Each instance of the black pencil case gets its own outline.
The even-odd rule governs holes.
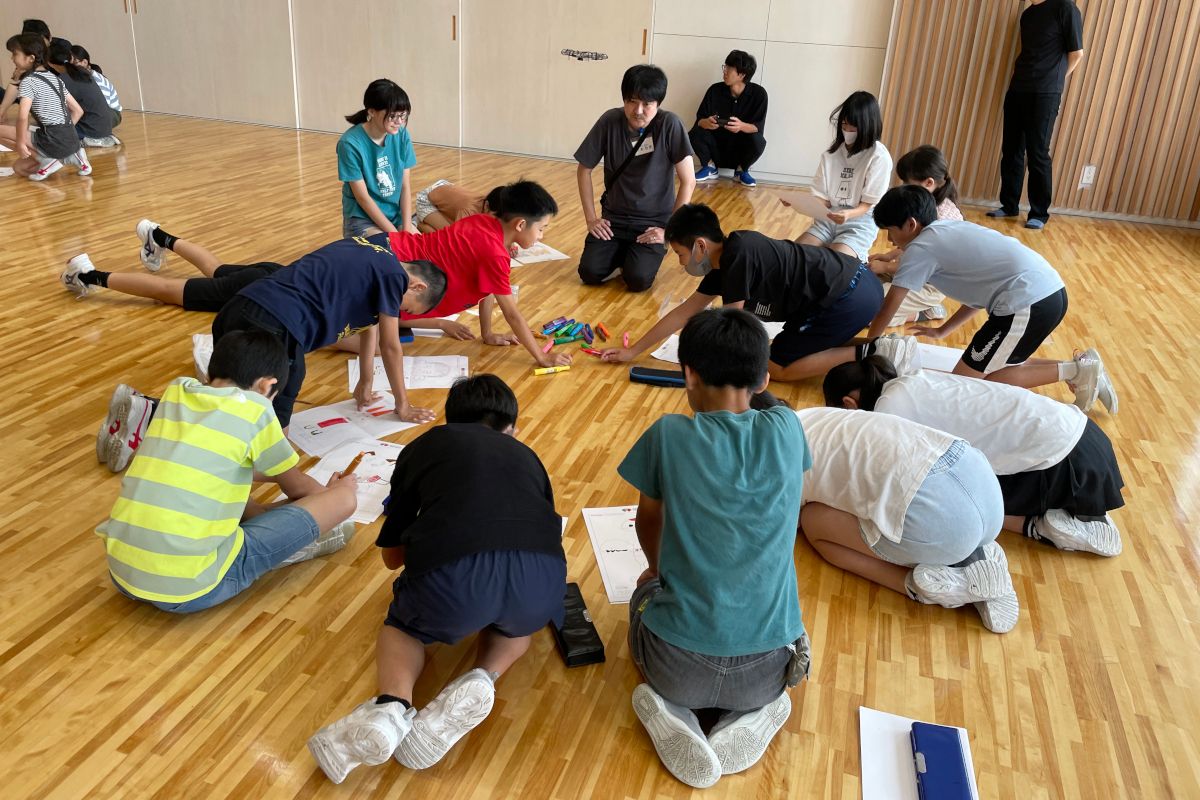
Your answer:
[[[567,667],[573,667],[605,662],[603,643],[595,628],[577,583],[567,583],[564,599],[565,613],[562,628],[551,624],[558,647]]]
[[[630,381],[651,385],[676,388],[683,388],[685,384],[683,370],[663,370],[636,366],[630,368]]]

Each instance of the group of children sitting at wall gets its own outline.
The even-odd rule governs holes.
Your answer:
[[[837,133],[813,190],[831,210],[796,241],[724,229],[712,208],[688,202],[695,179],[686,130],[661,104],[667,80],[655,66],[638,65],[622,81],[623,106],[603,113],[577,152],[580,196],[588,229],[578,274],[589,285],[617,270],[634,292],[649,287],[669,246],[686,273],[700,279],[695,292],[630,345],[604,350],[607,363],[629,362],[679,330],[679,356],[692,415],[666,415],[649,426],[622,461],[618,473],[639,493],[636,529],[649,564],[630,603],[629,651],[646,681],[634,690],[633,706],[666,768],[690,786],[706,787],[757,762],[790,714],[789,689],[807,675],[812,656],[797,597],[794,545],[799,532],[825,560],[923,604],[975,607],[986,628],[1001,634],[1018,624],[1019,603],[998,534],[1007,529],[1065,550],[1116,556],[1122,540],[1108,512],[1121,506],[1122,479],[1110,441],[1086,415],[1097,401],[1116,413],[1116,393],[1094,349],[1062,362],[1030,358],[1066,313],[1066,286],[1044,258],[1011,237],[961,219],[944,156],[929,145],[902,156],[894,189],[875,98],[856,92],[835,114]],[[570,356],[544,354],[519,311],[509,285],[509,248],[535,245],[559,206],[540,185],[523,180],[480,195],[442,181],[411,197],[407,95],[389,80],[373,81],[338,148],[345,237],[290,264],[227,265],[203,247],[145,219],[135,227],[145,273],[99,271],[85,253],[71,259],[61,281],[81,299],[102,287],[217,313],[207,382],[178,378],[155,400],[120,386],[97,437],[97,457],[126,474],[110,518],[100,526],[116,591],[170,612],[194,612],[224,602],[272,569],[334,551],[353,536],[354,478],[337,474],[323,487],[301,473],[285,432],[312,350],[353,340],[360,357],[359,405],[375,400],[373,359],[379,349],[398,415],[413,422],[431,422],[435,411],[411,406],[404,391],[401,322],[450,315],[480,304],[480,337],[489,345],[522,344],[538,365],[565,363]],[[431,766],[492,710],[496,682],[548,622],[561,622],[567,567],[550,478],[535,452],[517,441],[518,399],[500,378],[482,373],[454,384],[446,398],[445,421],[407,444],[396,465],[386,519],[376,541],[388,569],[401,568],[377,643],[378,693],[312,736],[308,747],[327,776],[340,783],[354,767],[395,759],[412,770]],[[430,644],[456,642],[478,632],[475,664],[418,711],[412,695]],[[912,319],[919,334],[939,339],[981,311],[988,316],[951,374],[922,371],[914,337],[881,333]],[[767,391],[768,383],[822,376],[826,407],[793,411]],[[255,473],[279,484],[290,500],[264,507],[249,498]],[[183,281],[155,275],[170,251],[194,265],[204,276]],[[1060,403],[1028,390],[1057,381],[1069,382],[1076,404]],[[590,171],[603,159],[606,191],[596,209]],[[491,330],[491,303],[498,303],[513,333]],[[897,249],[867,256],[880,227]],[[706,733],[695,711],[716,708],[722,713]],[[466,325],[443,323],[452,339],[474,338]],[[941,326],[943,295],[962,304]],[[772,342],[761,321],[784,323]]]

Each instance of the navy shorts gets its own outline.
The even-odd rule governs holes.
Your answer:
[[[268,262],[249,265],[222,265],[215,270],[212,278],[195,278],[187,280],[184,285],[182,306],[185,310],[217,312],[246,286],[283,268],[280,264]]]
[[[771,343],[770,361],[783,367],[807,356],[846,344],[873,320],[883,303],[883,288],[881,283],[864,265],[859,267],[849,289],[831,305],[809,318],[787,320],[783,329]]]
[[[566,565],[563,558],[545,553],[511,550],[481,552],[464,557],[412,578],[404,571],[393,582],[393,600],[389,608],[385,624],[396,628],[426,644],[437,642],[452,644],[487,628],[511,638],[530,635],[552,622],[560,627],[563,623]]]
[[[218,342],[225,333],[236,331],[261,330],[272,334],[279,338],[288,356],[289,371],[286,383],[278,389],[272,400],[272,404],[281,427],[286,429],[290,423],[294,406],[306,374],[305,351],[281,322],[266,309],[244,295],[238,294],[229,301],[214,318],[212,328],[214,343]]]

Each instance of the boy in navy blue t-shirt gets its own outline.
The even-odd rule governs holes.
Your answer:
[[[395,465],[388,515],[376,542],[389,569],[405,566],[393,586],[394,597],[376,645],[380,695],[359,705],[347,716],[321,729],[309,741],[309,748],[328,778],[339,784],[358,765],[383,763],[390,756],[411,770],[433,766],[462,736],[485,720],[494,702],[496,680],[529,649],[531,635],[549,623],[563,624],[566,566],[561,541],[561,519],[555,510],[550,479],[535,452],[515,439],[518,403],[511,389],[494,375],[482,374],[456,382],[446,401],[446,424],[432,429],[405,447]],[[412,707],[413,689],[425,663],[425,646],[437,642],[451,644],[478,633],[478,654],[474,668],[452,681],[419,713]]]
[[[619,467],[619,474],[641,492],[635,526],[649,565],[631,599],[629,642],[632,657],[647,681],[635,689],[632,702],[664,765],[680,780],[698,789],[713,785],[722,775],[742,771],[758,761],[791,712],[786,689],[807,673],[808,646],[800,611],[793,557],[804,473],[812,462],[797,415],[786,407],[752,411],[751,396],[764,391],[768,381],[768,337],[758,319],[739,309],[724,308],[699,312],[682,329],[678,350],[693,416],[665,415],[644,433]],[[706,738],[692,709],[717,708],[725,711]]]

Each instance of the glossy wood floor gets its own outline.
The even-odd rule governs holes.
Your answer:
[[[680,797],[690,792],[662,769],[629,704],[638,679],[625,643],[627,607],[607,604],[580,509],[633,502],[637,495],[614,471],[630,444],[660,414],[685,410],[683,392],[629,384],[624,370],[580,357],[570,373],[534,379],[523,351],[447,341],[419,340],[415,354],[465,353],[473,369],[498,373],[520,396],[522,437],[546,462],[564,515],[570,578],[579,582],[608,650],[606,664],[566,671],[547,632],[500,683],[496,710],[437,767],[416,774],[393,764],[357,770],[340,788],[326,781],[305,748],[306,737],[374,692],[374,640],[390,596],[390,577],[372,546],[377,526],[361,529],[346,551],[270,575],[224,607],[181,619],[120,597],[107,578],[101,543],[92,533],[118,492],[119,479],[93,459],[94,435],[117,381],[151,392],[191,369],[189,334],[208,330],[210,316],[102,293],[77,303],[56,281],[66,259],[84,250],[103,268],[138,269],[134,224],[144,215],[235,262],[292,259],[340,234],[339,189],[332,136],[128,113],[123,153],[94,156],[95,177],[87,181],[65,170],[42,185],[0,178],[3,239],[0,261],[0,404],[7,434],[0,548],[0,740],[5,798],[312,797]],[[918,605],[822,563],[803,542],[796,549],[802,607],[814,646],[813,679],[795,693],[793,715],[761,764],[710,789],[709,797],[857,798],[859,794],[858,705],[969,728],[983,798],[1200,798],[1200,594],[1197,590],[1200,463],[1195,361],[1200,235],[1194,231],[1057,217],[1041,235],[1005,224],[1057,265],[1071,289],[1071,313],[1042,354],[1065,357],[1089,343],[1100,347],[1121,394],[1121,416],[1095,415],[1116,445],[1127,484],[1127,507],[1115,515],[1125,537],[1125,553],[1113,560],[1063,553],[1005,535],[1023,613],[1017,630],[1001,637],[985,631],[973,613]],[[672,262],[649,294],[580,287],[570,261],[520,267],[514,273],[523,310],[532,323],[567,314],[635,332],[647,328],[668,296],[678,299],[696,285]],[[420,147],[414,188],[442,177],[481,189],[523,176],[543,181],[563,207],[546,240],[577,257],[583,235],[572,164]],[[696,194],[717,207],[727,227],[750,227],[780,237],[800,234],[803,221],[776,203],[769,186],[745,192],[724,183]],[[322,404],[346,397],[344,354],[313,355],[302,399]],[[420,703],[470,664],[470,643],[438,649],[417,689]],[[818,401],[815,384],[781,391],[802,406]],[[440,409],[445,391],[413,394]],[[164,274],[190,274],[175,256]]]

